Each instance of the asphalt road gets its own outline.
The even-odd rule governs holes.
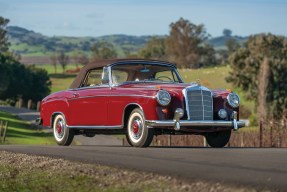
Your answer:
[[[287,149],[255,148],[224,148],[220,149],[204,148],[188,148],[170,147],[166,148],[162,147],[138,148],[115,146],[72,146],[68,147],[52,146],[11,146],[0,146],[0,150],[13,152],[47,156],[83,162],[96,163],[118,167],[122,167],[139,171],[145,171],[174,176],[188,181],[203,180],[231,184],[255,187],[260,189],[265,188],[276,189],[287,191]]]

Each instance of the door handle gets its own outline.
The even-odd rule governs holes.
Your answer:
[[[72,93],[72,98],[78,98],[79,96],[79,94],[77,93]]]

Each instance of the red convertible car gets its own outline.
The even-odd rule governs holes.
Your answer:
[[[38,124],[51,127],[56,141],[59,145],[70,145],[75,135],[81,134],[88,137],[92,137],[96,134],[126,134],[126,138],[130,145],[137,147],[146,147],[150,145],[154,135],[169,134],[199,134],[205,136],[208,144],[212,147],[223,147],[228,143],[232,130],[236,130],[245,126],[244,122],[239,120],[239,97],[236,93],[226,90],[211,90],[197,83],[184,83],[175,65],[164,61],[132,59],[119,59],[117,60],[106,60],[87,65],[83,67],[68,90],[58,92],[50,95],[43,99],[41,103],[40,118],[37,120]]]

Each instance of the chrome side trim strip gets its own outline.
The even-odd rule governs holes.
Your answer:
[[[137,95],[132,95],[127,94],[123,95],[94,95],[82,97],[72,98],[67,99],[70,101],[71,100],[75,100],[88,98],[92,98],[105,97],[141,97],[150,98],[154,99],[156,97],[154,96]]]
[[[67,128],[76,129],[107,129],[105,130],[110,129],[122,129],[122,126],[121,125],[115,126],[83,126],[85,125],[81,126],[68,126],[67,124]]]
[[[93,89],[94,89],[109,88],[110,86],[105,84],[103,85],[97,85],[93,86],[79,87],[81,88],[68,89],[68,91],[76,91],[80,90]]]

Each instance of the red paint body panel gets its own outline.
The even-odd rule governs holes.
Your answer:
[[[64,114],[69,126],[119,126],[123,125],[123,118],[126,107],[130,105],[139,105],[143,110],[147,120],[155,120],[172,119],[176,108],[181,108],[185,109],[184,100],[182,90],[190,84],[165,84],[143,83],[141,84],[132,84],[115,87],[104,87],[90,88],[63,91],[61,92],[55,93],[49,96],[42,101],[41,110],[41,116],[44,126],[50,126],[51,118],[52,114],[56,112],[60,112]],[[224,90],[213,90],[214,98],[214,111],[224,108],[231,112],[233,109],[228,106],[226,98],[229,92]],[[172,97],[172,101],[168,107],[163,107],[158,104],[155,97],[156,94],[159,89],[163,89],[168,91]],[[165,114],[162,109],[167,109]]]
[[[108,121],[107,117],[108,113],[108,100],[109,96],[110,88],[106,87],[101,87],[97,88],[90,89],[92,88],[81,89],[69,92],[74,96],[70,99],[68,99],[69,107],[68,113],[69,117],[68,125],[73,126],[81,125],[92,126],[92,125],[97,126],[101,126],[106,125]]]

